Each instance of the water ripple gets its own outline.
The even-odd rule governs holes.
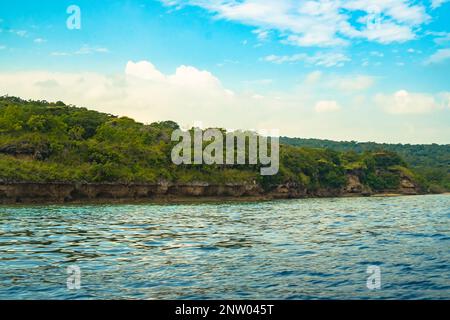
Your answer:
[[[314,199],[278,201],[257,203],[232,203],[177,205],[54,206],[44,207],[0,207],[0,299],[225,299],[343,299],[450,299],[450,255],[449,251],[450,229],[449,217],[450,197],[445,195],[384,198]],[[366,270],[368,265],[378,265],[382,271],[382,288],[373,292],[366,288]],[[82,269],[82,289],[75,291],[66,289],[66,267],[76,265]]]

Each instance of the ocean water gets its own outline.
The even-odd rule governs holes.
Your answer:
[[[450,299],[450,195],[430,195],[424,196],[360,198],[309,199],[262,202],[167,205],[100,205],[0,207],[0,299]],[[368,289],[367,284],[369,266],[379,267],[379,289]],[[73,288],[73,274],[68,272],[69,265],[79,269],[79,289]]]

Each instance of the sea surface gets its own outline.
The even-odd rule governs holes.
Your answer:
[[[266,202],[165,205],[100,205],[0,207],[0,299],[450,299],[450,195],[430,195],[426,196],[284,200]],[[379,271],[367,273],[368,269]]]

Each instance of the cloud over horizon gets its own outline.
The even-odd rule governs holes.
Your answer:
[[[450,92],[444,92],[437,95],[410,93],[402,89],[392,95],[380,93],[373,97],[373,106],[367,105],[367,91],[374,83],[374,78],[366,75],[347,76],[343,77],[316,71],[307,75],[297,88],[291,91],[262,93],[254,91],[234,92],[223,86],[219,78],[208,71],[185,65],[178,66],[173,74],[166,74],[160,71],[150,61],[128,61],[122,74],[108,75],[91,72],[74,73],[41,71],[11,72],[0,72],[0,94],[16,95],[28,99],[40,99],[52,101],[62,100],[68,103],[122,116],[128,116],[145,123],[172,119],[185,127],[200,121],[207,126],[215,126],[238,129],[281,129],[282,135],[346,139],[369,140],[364,133],[371,124],[362,120],[360,124],[349,125],[350,117],[359,112],[361,120],[369,112],[379,118],[383,113],[408,115],[423,114],[440,111],[446,102],[450,107]],[[385,136],[383,141],[389,141],[389,132],[384,132]],[[361,125],[360,134],[354,134]],[[334,114],[333,118],[327,117],[330,113]],[[354,99],[348,99],[349,93]],[[363,95],[354,96],[358,92]]]
[[[404,90],[400,90],[391,95],[379,94],[375,95],[375,100],[379,107],[391,114],[403,115],[408,114],[424,114],[443,109],[445,105],[445,101],[439,101],[442,94],[434,95],[423,93],[414,93]]]

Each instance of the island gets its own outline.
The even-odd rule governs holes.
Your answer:
[[[442,168],[427,168],[420,164],[412,166],[390,145],[373,144],[363,150],[354,150],[354,144],[344,149],[345,144],[336,142],[336,147],[304,146],[301,139],[282,138],[279,153],[279,170],[277,174],[265,176],[260,174],[261,164],[232,165],[226,164],[174,164],[171,160],[171,151],[176,144],[171,138],[172,132],[180,127],[177,123],[170,121],[143,124],[126,117],[120,117],[58,102],[25,100],[17,97],[4,96],[0,98],[0,204],[160,201],[220,200],[224,199],[257,200],[311,197],[365,196],[393,194],[408,195],[445,192],[450,189],[448,163],[444,163]],[[436,146],[442,149],[448,160],[450,146]]]

